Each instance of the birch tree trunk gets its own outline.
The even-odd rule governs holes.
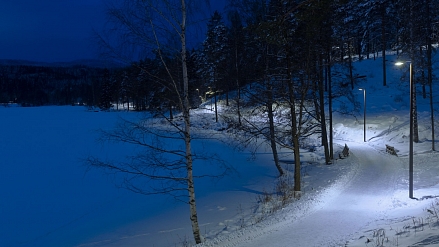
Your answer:
[[[186,35],[186,7],[185,0],[181,0],[181,10],[182,14],[181,31],[181,41],[182,49],[181,53],[182,61],[183,83],[183,115],[185,127],[184,130],[184,138],[186,150],[187,181],[188,190],[189,196],[190,218],[192,226],[193,235],[196,243],[198,244],[202,242],[198,220],[195,193],[193,171],[193,165],[191,145],[190,118],[190,108],[188,94],[188,86],[189,82],[187,68]]]

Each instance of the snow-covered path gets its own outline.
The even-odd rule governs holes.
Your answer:
[[[347,143],[350,148],[351,154],[349,158],[354,167],[350,174],[320,195],[317,203],[306,214],[299,217],[286,217],[268,227],[263,228],[262,232],[255,230],[244,231],[241,236],[224,241],[215,246],[238,246],[242,247],[263,246],[338,246],[354,235],[358,235],[360,230],[386,218],[388,210],[394,208],[394,201],[393,194],[397,190],[398,180],[402,174],[402,165],[399,159],[382,153],[363,143],[353,143]]]

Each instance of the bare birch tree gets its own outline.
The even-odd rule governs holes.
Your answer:
[[[128,161],[116,163],[102,161],[95,158],[89,158],[88,163],[92,166],[121,174],[123,178],[120,185],[137,193],[148,194],[168,193],[189,204],[191,221],[194,239],[197,244],[202,242],[197,213],[194,179],[198,177],[220,177],[226,173],[228,168],[222,169],[216,175],[202,174],[194,175],[194,160],[206,158],[193,153],[192,146],[191,120],[188,85],[189,83],[187,63],[187,34],[189,11],[191,5],[196,6],[197,2],[188,0],[126,0],[117,5],[111,5],[108,12],[112,26],[105,35],[99,35],[99,40],[107,55],[126,61],[133,59],[140,59],[153,53],[167,72],[166,78],[158,77],[144,68],[146,74],[152,77],[167,90],[172,92],[176,106],[181,113],[181,119],[173,120],[163,112],[161,119],[155,119],[138,122],[125,121],[111,132],[102,132],[102,138],[106,140],[129,143],[145,148],[144,153],[131,157]],[[167,54],[180,53],[181,63],[181,68],[177,74],[170,68],[166,58]],[[208,161],[218,163],[215,156],[210,156]],[[183,145],[168,145],[177,142]]]

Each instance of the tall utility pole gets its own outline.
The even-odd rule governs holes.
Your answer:
[[[409,75],[410,79],[410,108],[409,119],[410,123],[409,129],[410,127],[409,150],[409,198],[414,198],[413,195],[413,148],[414,126],[414,115],[415,107],[413,99],[415,92],[416,94],[415,89],[413,81],[413,68],[412,61],[408,61],[410,64],[409,71],[410,71]],[[398,62],[394,65],[400,66],[404,64],[403,62]]]

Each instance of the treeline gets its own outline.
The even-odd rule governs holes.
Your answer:
[[[99,68],[91,68],[83,66],[63,67],[50,67],[38,66],[16,65],[4,65],[0,67],[0,103],[16,103],[25,106],[60,105],[82,104],[89,105],[93,105],[97,102],[97,96],[99,91],[105,74],[105,69]]]
[[[133,62],[129,67],[107,70],[103,78],[100,92],[99,93],[100,97],[98,106],[103,109],[107,109],[111,107],[117,108],[121,105],[125,109],[130,107],[134,110],[143,111],[147,110],[160,112],[165,111],[170,111],[178,105],[177,98],[173,93],[176,86],[180,92],[183,86],[182,81],[181,60],[176,57],[168,57],[166,62],[168,66],[163,66],[163,61],[158,57],[152,59],[148,58],[138,62]],[[190,65],[189,76],[190,80],[189,89],[189,96],[191,105],[195,107],[201,103],[198,86],[201,86],[201,81],[197,76],[194,63],[190,57],[188,63]]]
[[[229,2],[224,15],[214,12],[207,24],[207,32],[204,41],[188,53],[189,90],[191,105],[196,106],[204,99],[221,93],[225,95],[228,105],[228,92],[240,89],[249,83],[268,78],[285,81],[288,74],[300,75],[304,71],[310,75],[323,78],[325,90],[327,91],[331,67],[342,66],[344,72],[331,73],[340,77],[349,76],[338,83],[352,88],[357,77],[352,66],[353,59],[362,59],[386,55],[385,51],[393,50],[414,63],[417,69],[417,79],[422,86],[429,85],[432,79],[431,64],[432,43],[437,42],[439,11],[439,1],[381,0],[358,0],[354,1],[330,0],[308,1],[254,0],[234,0]],[[68,104],[77,103],[98,106],[107,109],[113,105],[126,104],[137,110],[158,109],[169,109],[177,105],[174,95],[170,95],[170,81],[182,80],[181,63],[178,49],[160,50],[160,57],[155,50],[149,56],[122,69],[105,69],[80,66],[72,67],[6,66],[0,67],[0,102],[14,102],[27,105]],[[386,85],[386,64],[383,58],[383,85]],[[166,57],[167,61],[162,61],[161,56]]]
[[[62,67],[23,65],[0,65],[0,104],[15,103],[25,106],[64,105],[85,105],[91,107],[98,107],[104,110],[121,106],[125,109],[138,111],[167,109],[176,105],[175,98],[169,92],[170,84],[166,82],[167,73],[165,68],[161,66],[159,60],[149,59],[134,63],[129,66],[118,68],[102,68],[82,66]],[[196,80],[192,79],[191,91],[193,91],[191,104],[196,105],[201,103],[198,93]],[[176,77],[180,76],[177,63],[172,69]],[[192,72],[191,78],[195,78]],[[175,63],[180,62],[175,59]]]
[[[24,106],[65,105],[83,105],[91,107],[98,107],[106,111],[111,107],[117,107],[122,104],[127,108],[132,107],[128,110],[146,110],[150,108],[152,104],[158,105],[158,98],[161,93],[152,94],[153,90],[163,91],[158,89],[150,82],[151,78],[144,76],[142,71],[139,66],[142,66],[143,70],[154,71],[153,64],[144,62],[139,62],[123,68],[103,68],[83,66],[60,67],[25,65],[4,65],[0,66],[0,104],[15,103]]]

